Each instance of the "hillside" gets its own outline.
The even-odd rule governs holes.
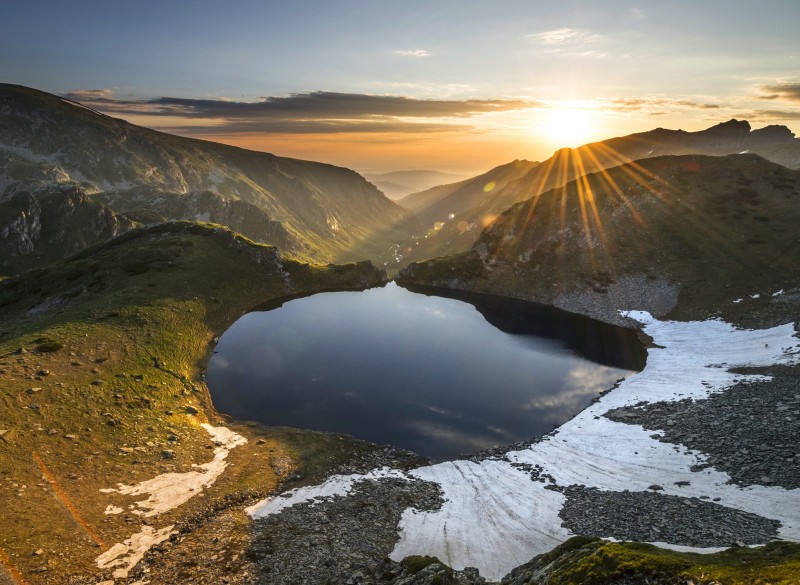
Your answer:
[[[202,373],[216,337],[247,309],[273,298],[331,288],[360,288],[382,284],[384,275],[367,263],[338,266],[309,266],[282,258],[275,248],[255,244],[223,228],[182,222],[136,229],[42,269],[35,269],[0,282],[0,401],[3,413],[0,429],[0,490],[4,503],[3,541],[0,547],[0,582],[29,583],[96,582],[101,574],[110,579],[110,570],[97,566],[100,553],[127,550],[121,543],[129,538],[148,540],[156,532],[178,524],[191,536],[201,518],[224,512],[232,494],[265,493],[297,469],[312,475],[367,449],[336,436],[226,424],[211,405]],[[175,484],[159,515],[144,517],[131,498],[100,491],[120,484],[133,484],[169,471],[186,486]],[[198,496],[179,507],[181,489]],[[230,470],[217,479],[229,460]]]
[[[400,205],[414,212],[423,225],[429,227],[438,222],[446,222],[451,214],[461,215],[484,200],[493,197],[495,193],[501,191],[508,183],[525,175],[539,163],[525,160],[515,160],[510,163],[496,167],[487,172],[475,177],[454,183],[439,185],[426,190],[410,194],[398,201]]]
[[[0,202],[0,274],[15,274],[24,270],[63,259],[82,249],[109,239],[136,226],[136,222],[124,216],[117,214],[105,205],[90,198],[84,190],[73,186],[57,184],[36,194],[26,191],[21,191]]]
[[[769,303],[769,299],[750,299],[750,295],[800,286],[800,267],[795,226],[800,219],[800,172],[769,162],[753,154],[718,157],[688,155],[650,158],[593,174],[515,205],[487,227],[469,252],[407,266],[398,277],[398,282],[495,293],[546,303],[611,322],[627,322],[616,311],[629,309],[646,310],[658,317],[701,319],[713,314],[745,322],[755,303]]]
[[[436,220],[445,222],[437,229],[423,221],[423,225],[428,229],[427,237],[410,252],[408,259],[416,261],[464,251],[470,248],[477,239],[483,227],[512,205],[563,185],[583,175],[637,160],[666,155],[700,154],[717,155],[737,154],[744,151],[761,155],[772,161],[795,169],[800,168],[800,141],[784,126],[772,126],[753,131],[747,121],[730,120],[702,131],[688,132],[677,130],[658,129],[588,144],[574,149],[561,149],[550,158],[532,168],[524,175],[491,192],[488,196],[476,200],[475,205],[454,214],[453,219],[442,219],[440,209]],[[422,218],[430,219],[424,200],[412,206],[404,199],[401,204],[410,208]]]
[[[43,183],[75,183],[89,193],[100,194],[116,212],[153,211],[173,219],[208,220],[220,202],[206,210],[198,193],[209,192],[227,201],[241,202],[260,210],[264,242],[292,246],[288,251],[298,257],[320,261],[343,261],[368,258],[393,259],[395,242],[405,240],[414,226],[409,213],[396,205],[354,171],[320,163],[290,159],[213,143],[174,136],[131,125],[50,94],[18,86],[4,84],[0,86],[0,188],[38,190]],[[174,199],[175,195],[195,197],[189,205],[165,205],[161,199]],[[143,186],[151,191],[151,197],[141,197]],[[271,227],[276,221],[283,226],[279,229]],[[274,241],[270,233],[280,234]]]

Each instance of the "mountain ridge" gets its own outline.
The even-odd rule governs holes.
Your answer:
[[[428,237],[409,253],[409,260],[416,261],[461,252],[469,249],[479,236],[480,230],[498,215],[515,204],[567,183],[583,175],[626,163],[662,155],[703,154],[719,156],[738,153],[744,148],[756,154],[761,151],[779,164],[785,163],[792,168],[800,168],[800,142],[786,126],[770,126],[752,131],[749,122],[733,119],[697,132],[658,128],[648,131],[591,143],[575,148],[564,148],[556,151],[553,156],[532,168],[523,176],[511,181],[474,205],[443,224],[440,229],[428,232]],[[423,208],[415,211],[422,215],[427,211]]]
[[[399,283],[500,294],[548,304],[612,323],[631,325],[619,312],[627,309],[647,310],[657,317],[684,319],[704,318],[715,313],[735,322],[747,323],[747,309],[755,299],[733,304],[733,300],[799,286],[800,262],[789,252],[799,246],[792,226],[800,221],[800,173],[751,154],[719,156],[692,155],[652,157],[591,174],[512,206],[483,230],[470,251],[409,265],[396,276]]]
[[[44,182],[77,183],[89,193],[114,193],[108,199],[117,211],[127,211],[123,196],[134,188],[143,186],[168,193],[213,192],[226,199],[246,202],[259,208],[269,220],[283,223],[286,229],[305,244],[305,248],[285,250],[300,257],[317,261],[339,261],[392,256],[393,242],[406,237],[415,224],[409,213],[389,200],[375,187],[353,170],[322,163],[286,158],[206,141],[180,137],[137,126],[99,113],[56,96],[28,88],[4,84],[0,88],[0,168],[5,176],[4,189],[18,182],[24,187]]]

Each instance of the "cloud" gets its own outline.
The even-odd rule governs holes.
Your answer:
[[[800,110],[754,110],[736,117],[757,121],[775,121],[800,120]]]
[[[107,99],[112,97],[113,93],[113,89],[86,89],[82,90],[74,90],[62,96],[66,98],[77,101],[88,100]]]
[[[780,83],[773,85],[764,86],[760,89],[769,95],[762,96],[760,99],[769,100],[774,100],[779,99],[789,101],[796,101],[800,102],[800,82],[796,82],[792,83]]]
[[[429,52],[423,49],[415,49],[411,50],[396,50],[395,53],[399,55],[405,56],[420,57],[426,57],[431,56]]]
[[[644,20],[648,17],[643,9],[636,7],[634,7],[629,10],[629,16],[635,20]]]
[[[675,99],[656,97],[646,97],[642,98],[616,98],[608,101],[606,108],[615,111],[639,111],[643,110],[658,109],[648,113],[652,115],[661,115],[669,113],[663,109],[668,108],[674,111],[682,109],[698,109],[702,110],[717,109],[721,107],[719,104],[703,102],[685,99]]]
[[[264,133],[284,134],[288,133],[395,132],[426,133],[470,128],[463,121],[487,113],[529,109],[540,106],[540,102],[524,99],[422,99],[393,95],[375,95],[319,91],[293,94],[280,97],[265,97],[255,102],[243,102],[224,99],[195,99],[168,97],[140,100],[117,100],[104,93],[98,94],[77,90],[64,96],[105,113],[123,116],[146,116],[170,118],[174,127],[176,118],[190,122],[182,127],[209,134]],[[197,126],[192,126],[191,120],[197,120]]]
[[[601,36],[580,29],[564,28],[527,35],[527,38],[532,39],[535,43],[548,46],[559,45],[582,45],[600,40]]]

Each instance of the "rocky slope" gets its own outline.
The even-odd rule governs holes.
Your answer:
[[[141,187],[168,194],[213,193],[226,200],[244,202],[259,209],[266,222],[280,222],[285,229],[273,230],[267,225],[263,234],[289,232],[301,245],[288,251],[302,257],[323,261],[394,257],[394,243],[407,237],[413,225],[407,212],[389,200],[376,188],[353,171],[324,164],[285,158],[208,142],[177,137],[128,124],[53,95],[18,86],[3,84],[0,88],[0,188],[12,183],[77,182],[89,192],[104,192],[115,211],[146,205],[146,200],[127,201]],[[212,210],[192,209],[199,217]],[[198,195],[193,204],[203,201]]]
[[[37,192],[19,191],[0,202],[0,274],[14,274],[26,269],[63,259],[88,246],[102,242],[136,226],[136,222],[114,212],[107,206],[90,198],[83,189],[72,186],[56,186]]]
[[[800,168],[800,142],[785,126],[772,126],[752,131],[747,121],[730,120],[702,131],[690,132],[660,128],[650,131],[588,144],[574,149],[561,149],[550,158],[532,168],[521,177],[495,189],[469,207],[455,211],[452,219],[442,217],[442,210],[438,210],[435,221],[442,221],[440,228],[429,232],[426,239],[409,251],[408,259],[417,261],[467,250],[474,244],[483,228],[497,216],[514,204],[561,186],[581,176],[641,159],[666,155],[698,154],[723,155],[745,152],[758,154],[774,162],[796,169]],[[411,206],[407,201],[412,200],[412,196],[401,202],[423,218],[427,218],[428,203],[423,199]],[[436,198],[430,200],[430,205],[438,205]]]
[[[800,286],[795,224],[800,220],[800,173],[753,155],[733,155],[724,157],[678,156],[650,158],[593,174],[515,205],[484,230],[470,252],[410,265],[397,276],[400,283],[487,292],[541,302],[614,323],[628,323],[617,311],[632,309],[649,311],[656,316],[699,320],[715,314],[737,322],[746,322],[755,295]]]

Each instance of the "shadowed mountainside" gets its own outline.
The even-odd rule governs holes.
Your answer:
[[[211,193],[223,200],[248,204],[237,212],[258,210],[265,228],[245,230],[245,219],[229,226],[255,236],[260,231],[265,242],[290,246],[285,251],[298,257],[328,262],[372,258],[378,260],[393,257],[393,244],[408,237],[415,226],[412,215],[386,198],[378,189],[352,170],[320,163],[290,159],[199,140],[178,137],[143,128],[98,113],[76,103],[32,89],[6,84],[0,86],[0,188],[6,189],[5,199],[22,189],[35,192],[54,183],[75,183],[91,195],[100,194],[115,212],[151,211],[170,219],[209,220],[226,216],[217,209],[225,204],[201,193]],[[185,205],[174,204],[175,196],[192,196],[192,202]],[[142,188],[146,186],[149,196],[144,198]],[[272,225],[275,221],[283,225],[279,230]]]

